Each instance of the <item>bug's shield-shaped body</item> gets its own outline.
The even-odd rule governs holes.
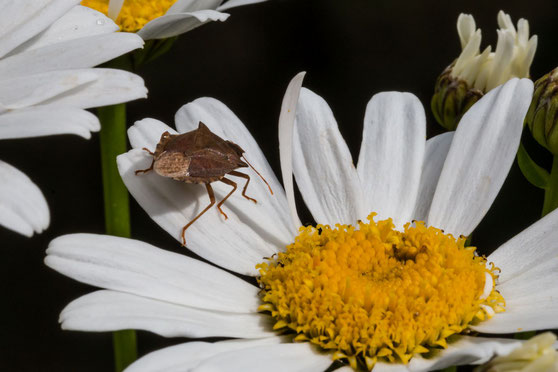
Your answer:
[[[204,124],[200,122],[198,129],[182,134],[172,135],[167,132],[163,133],[154,153],[154,159],[153,168],[159,175],[188,183],[210,183],[221,179],[228,173],[240,167],[249,167],[246,163],[239,158],[245,153],[241,147],[229,141],[224,140],[210,131]]]
[[[210,208],[215,204],[216,200],[210,182],[220,181],[232,187],[231,191],[217,204],[217,208],[226,220],[228,215],[220,208],[224,202],[233,194],[237,187],[235,182],[224,176],[229,175],[246,179],[242,193],[243,197],[251,201],[258,202],[245,194],[251,177],[234,169],[250,166],[262,179],[268,187],[271,194],[273,193],[267,182],[247,161],[240,160],[245,150],[231,141],[224,140],[210,131],[201,121],[198,129],[182,134],[173,135],[164,131],[154,153],[147,148],[143,148],[153,156],[153,162],[149,168],[135,171],[135,175],[153,170],[159,175],[188,183],[194,183],[205,184],[210,201],[209,205],[182,228],[182,244],[186,246],[185,231]]]

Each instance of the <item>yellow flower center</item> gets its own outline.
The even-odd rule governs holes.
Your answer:
[[[493,287],[499,269],[490,264],[487,268],[486,258],[475,255],[475,247],[465,247],[465,238],[456,239],[451,235],[433,227],[426,227],[423,223],[407,224],[403,232],[395,230],[391,220],[374,222],[374,213],[368,217],[368,223],[359,222],[358,229],[348,225],[303,227],[294,243],[288,246],[286,251],[258,265],[263,304],[259,310],[270,312],[275,321],[274,329],[298,333],[294,341],[309,341],[333,353],[333,359],[346,359],[353,368],[372,369],[376,361],[399,362],[407,363],[413,355],[427,353],[436,348],[446,348],[448,337],[463,331],[472,323],[476,323],[504,310],[505,300]]]
[[[121,30],[127,32],[136,32],[143,28],[146,23],[165,14],[167,11],[177,0],[125,0],[118,17],[115,22],[119,25]],[[109,0],[81,0],[81,5],[89,7],[107,15],[108,13],[108,6]]]

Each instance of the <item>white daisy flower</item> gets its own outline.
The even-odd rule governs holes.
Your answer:
[[[78,0],[19,0],[4,2],[0,9],[0,139],[24,138],[60,134],[76,134],[89,139],[91,131],[100,130],[99,119],[84,109],[129,101],[147,96],[142,78],[124,71],[91,67],[105,62],[142,46],[143,42],[137,35],[115,32],[119,29],[114,23],[99,12],[78,5]],[[40,190],[26,175],[0,160],[0,225],[27,236],[40,232],[49,226],[49,213],[46,201]]]
[[[228,0],[223,5],[223,0],[142,0],[83,0],[81,4],[103,12],[114,20],[120,26],[122,31],[135,32],[145,40],[168,38],[182,34],[211,21],[225,21],[230,15],[221,11],[235,7],[262,2],[267,0]]]
[[[265,175],[275,193],[271,197],[264,182],[251,182],[248,192],[259,201],[255,205],[236,193],[224,203],[229,218],[225,221],[215,209],[206,213],[185,232],[189,249],[213,263],[239,274],[259,276],[260,288],[214,266],[134,240],[93,234],[62,235],[50,243],[45,261],[49,267],[80,281],[106,289],[73,300],[61,313],[62,328],[81,331],[146,330],[168,337],[229,337],[238,339],[219,342],[190,342],[151,353],[131,365],[128,371],[221,370],[324,371],[334,359],[346,360],[351,365],[382,371],[428,371],[458,364],[479,364],[512,351],[521,341],[464,335],[449,337],[467,330],[496,334],[556,327],[558,248],[557,212],[553,212],[496,250],[486,260],[453,236],[470,235],[491,205],[512,164],[533,90],[532,81],[514,79],[484,96],[464,117],[457,131],[425,140],[425,113],[417,98],[409,93],[381,93],[373,97],[366,109],[362,147],[356,169],[331,111],[323,99],[305,88],[299,93],[302,78],[299,74],[291,83],[284,98],[279,131],[285,194],[259,147],[239,119],[222,102],[204,97],[182,107],[174,117],[178,132],[193,131],[201,120],[216,134],[240,145],[255,168]],[[153,150],[163,131],[177,132],[157,120],[145,118],[128,130],[133,149],[118,158],[120,172],[130,192],[154,220],[181,243],[181,228],[209,203],[203,186],[185,184],[150,173],[136,176],[134,171],[148,168],[152,159],[141,147]],[[354,223],[376,210],[380,219],[391,217],[398,228],[391,228],[389,221],[360,223],[358,231],[346,226],[301,229],[295,212],[291,168],[304,199],[317,223]],[[370,315],[378,321],[372,330],[353,326]],[[231,188],[215,181],[212,185],[219,201]],[[444,229],[445,233],[433,227],[402,225],[414,218]],[[295,344],[283,333],[288,328],[298,331]],[[294,274],[283,281],[280,277],[287,271]],[[330,351],[320,352],[313,343]]]

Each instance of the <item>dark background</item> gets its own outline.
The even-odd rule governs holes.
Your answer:
[[[516,21],[521,17],[528,19],[533,33],[539,35],[539,45],[531,73],[535,80],[558,65],[558,4],[554,1],[467,1],[299,0],[273,0],[266,3],[230,10],[231,16],[225,23],[211,23],[181,36],[169,53],[139,70],[149,89],[149,99],[128,104],[128,124],[145,117],[157,118],[172,126],[174,114],[183,104],[202,96],[212,96],[226,103],[253,133],[275,171],[279,175],[277,124],[282,97],[289,81],[298,71],[308,71],[304,85],[324,97],[331,106],[355,159],[359,150],[365,105],[374,93],[389,90],[409,91],[417,95],[426,108],[429,137],[440,132],[428,108],[436,76],[461,52],[455,24],[459,12],[472,13],[483,32],[483,48],[490,43],[495,46],[498,9],[504,9]],[[51,225],[47,231],[30,239],[0,228],[1,259],[1,321],[0,370],[35,371],[112,371],[111,335],[61,331],[57,322],[58,314],[67,303],[94,288],[73,281],[49,269],[43,264],[44,252],[50,240],[64,234],[81,232],[104,233],[104,223],[98,133],[89,141],[70,135],[30,139],[1,141],[0,158],[26,173],[36,182],[47,198],[51,212]],[[481,253],[488,253],[539,218],[544,193],[527,183],[515,165],[492,208],[475,232],[474,240]],[[131,205],[133,237],[167,249],[185,253],[175,241],[156,225],[132,199]],[[145,332],[138,332],[140,356],[166,345],[180,343],[181,339],[167,339]],[[525,136],[529,150],[539,162],[548,166],[551,157]],[[310,221],[307,213],[301,220]]]

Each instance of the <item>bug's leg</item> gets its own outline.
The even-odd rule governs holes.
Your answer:
[[[245,178],[247,180],[242,192],[242,196],[249,200],[254,201],[252,202],[257,203],[257,200],[246,195],[246,191],[249,183],[250,181],[250,176],[246,174],[236,171],[232,171],[228,173],[234,176]]]
[[[233,188],[217,205],[217,207],[220,212],[225,218],[226,219],[228,219],[228,216],[222,211],[221,207],[226,200],[232,195],[237,188],[237,184],[231,180],[228,179],[223,177],[223,178],[219,180],[224,183],[233,187]]]
[[[215,204],[215,198],[213,190],[210,184],[206,182],[206,187],[210,201],[210,204],[192,220],[182,228],[182,245],[186,247],[185,233],[186,229],[190,226],[199,218],[209,209]]]
[[[135,175],[138,175],[140,173],[146,173],[152,170],[153,170],[154,160],[153,160],[149,168],[142,170],[137,170],[135,171]],[[142,150],[144,150],[148,152],[149,154],[153,156],[155,154],[148,149],[144,147]]]
[[[146,151],[151,155],[153,156],[155,154],[147,148],[145,147],[143,147],[142,150]]]

